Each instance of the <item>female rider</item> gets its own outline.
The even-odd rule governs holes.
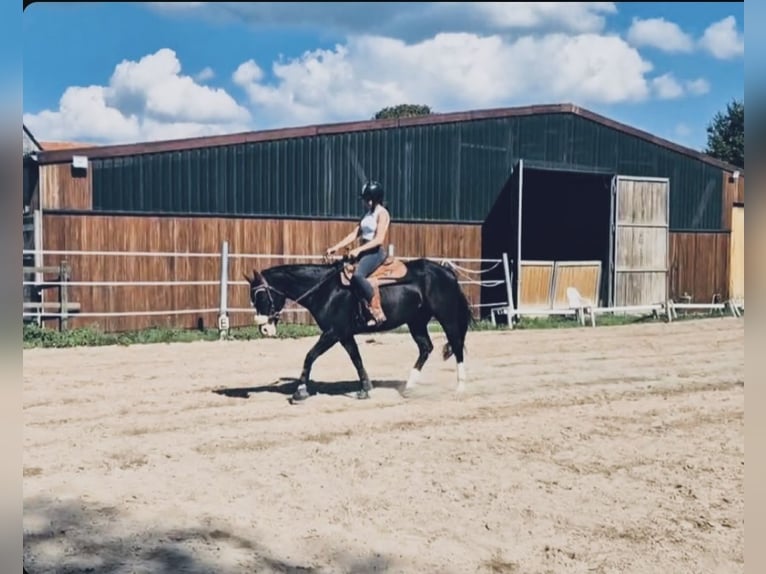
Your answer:
[[[390,222],[390,214],[383,204],[383,186],[377,181],[368,181],[363,187],[360,196],[365,203],[367,211],[352,232],[335,245],[327,249],[326,254],[331,255],[360,238],[360,245],[349,252],[349,257],[353,259],[359,259],[351,280],[355,291],[361,295],[373,319],[368,322],[368,326],[380,325],[386,318],[381,307],[379,289],[374,289],[367,278],[371,273],[385,261],[388,252],[384,246]]]

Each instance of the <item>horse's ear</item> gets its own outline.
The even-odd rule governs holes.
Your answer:
[[[249,277],[246,273],[243,272],[243,276],[248,282],[251,286],[254,281],[254,278]]]

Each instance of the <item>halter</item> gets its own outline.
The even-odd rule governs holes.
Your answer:
[[[282,296],[286,299],[291,299],[288,295],[269,284],[264,276],[260,274],[261,284],[251,288],[251,299],[254,299],[255,295],[262,291],[266,292],[269,298],[271,312],[267,316],[268,319],[276,322],[279,318],[283,309],[278,311],[274,311],[275,306],[272,294],[272,292],[276,293]],[[316,290],[333,276],[337,265],[333,265],[332,270],[324,277],[313,286],[297,298],[292,300],[296,303],[298,303],[303,299]]]

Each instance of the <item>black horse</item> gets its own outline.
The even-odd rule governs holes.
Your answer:
[[[354,338],[356,334],[387,331],[406,324],[420,351],[405,387],[405,391],[416,384],[424,364],[433,350],[433,345],[428,332],[428,323],[434,317],[442,325],[447,339],[442,355],[445,361],[454,354],[457,364],[457,392],[463,392],[465,380],[464,346],[467,330],[474,321],[470,306],[451,267],[426,259],[418,259],[405,263],[406,275],[389,283],[379,282],[381,303],[386,319],[382,324],[369,327],[362,316],[359,300],[351,288],[341,280],[341,274],[346,258],[333,263],[279,265],[259,271],[255,270],[252,278],[248,277],[251,303],[255,310],[255,322],[261,326],[261,333],[274,337],[281,312],[287,299],[293,300],[309,311],[323,333],[305,357],[298,387],[292,398],[293,403],[304,400],[309,397],[308,387],[311,368],[316,359],[338,342],[342,344],[357,370],[361,387],[357,394],[358,399],[367,399],[372,386]]]

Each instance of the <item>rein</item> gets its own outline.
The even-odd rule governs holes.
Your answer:
[[[262,274],[260,276],[261,284],[251,289],[252,294],[253,296],[262,291],[266,291],[269,299],[272,310],[275,307],[272,292],[274,292],[282,296],[286,299],[292,299],[295,303],[299,303],[303,299],[314,292],[331,278],[337,270],[336,265],[333,265],[332,270],[313,286],[297,298],[293,299],[280,290],[270,285],[266,279]],[[269,314],[269,319],[278,319],[282,311],[282,310]]]

